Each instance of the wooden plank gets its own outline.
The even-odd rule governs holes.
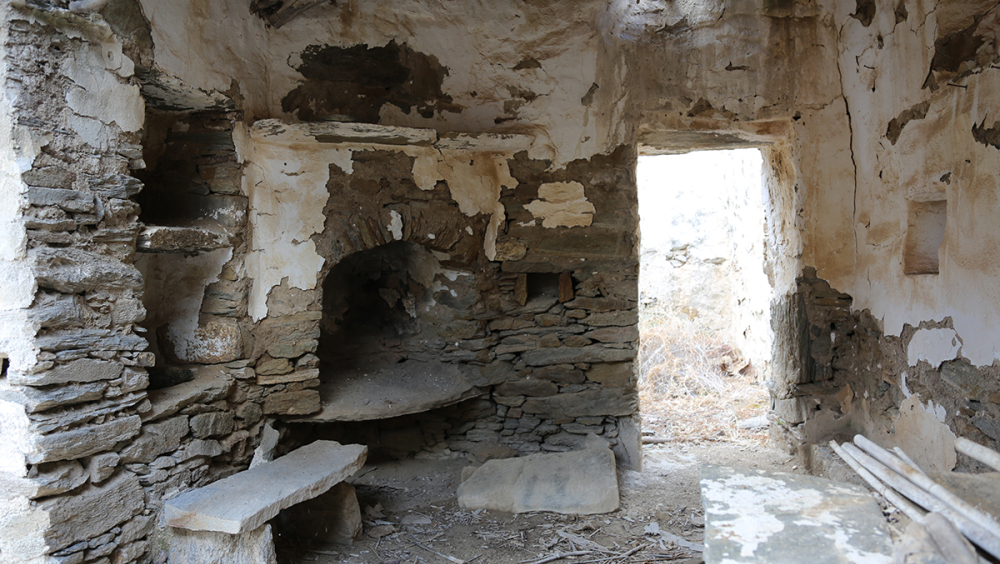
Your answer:
[[[164,509],[166,524],[173,527],[199,531],[210,531],[237,534],[257,529],[284,509],[300,502],[316,497],[355,473],[365,463],[368,447],[361,445],[344,445],[331,441],[316,441],[276,460],[239,473],[204,487],[189,491],[165,502]]]

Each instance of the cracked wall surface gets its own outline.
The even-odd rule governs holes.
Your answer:
[[[550,2],[528,5],[411,1],[387,10],[377,4],[310,2],[293,11],[255,13],[244,0],[166,2],[109,0],[99,12],[73,12],[65,0],[17,0],[0,6],[0,68],[7,102],[0,114],[0,356],[6,360],[0,381],[1,561],[128,564],[156,559],[149,542],[164,497],[207,484],[247,467],[268,423],[321,413],[323,288],[329,272],[347,256],[397,243],[423,246],[442,269],[406,291],[450,303],[429,343],[406,353],[464,367],[478,396],[373,423],[341,421],[284,434],[285,448],[318,436],[362,441],[396,456],[447,449],[481,460],[491,456],[573,449],[591,431],[615,443],[619,459],[638,465],[635,387],[637,233],[636,154],[701,149],[759,146],[764,157],[766,270],[773,289],[772,433],[794,447],[835,431],[861,429],[883,443],[903,445],[929,467],[974,466],[947,454],[956,435],[997,447],[1000,391],[996,384],[997,252],[997,9],[994,2],[808,0],[792,2]]]

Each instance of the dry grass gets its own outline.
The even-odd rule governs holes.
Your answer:
[[[766,414],[768,395],[763,385],[757,381],[752,369],[745,369],[748,363],[737,350],[718,337],[708,333],[687,320],[666,314],[645,311],[640,322],[639,389],[644,431],[678,442],[703,440],[728,441],[745,444],[760,444],[767,440],[767,430],[746,430],[739,425],[741,421]]]

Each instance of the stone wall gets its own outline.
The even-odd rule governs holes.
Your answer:
[[[143,163],[139,135],[143,122],[143,106],[138,87],[130,81],[133,66],[102,17],[66,12],[64,3],[12,3],[0,6],[4,86],[3,127],[4,270],[3,333],[0,343],[5,369],[1,381],[3,497],[0,524],[0,559],[6,562],[133,562],[145,553],[152,519],[140,481],[122,460],[121,446],[139,434],[143,417],[151,408],[146,393],[146,368],[153,359],[135,325],[143,319],[142,277],[133,265],[139,207],[130,199],[142,186],[129,172]]]
[[[921,466],[942,472],[956,468],[965,471],[987,471],[986,467],[971,459],[955,456],[954,437],[962,436],[995,449],[1000,448],[996,421],[1000,396],[995,367],[978,367],[959,355],[960,345],[951,319],[905,326],[900,336],[888,335],[868,310],[854,311],[852,297],[831,287],[829,283],[817,277],[816,269],[807,269],[798,280],[798,292],[787,306],[804,335],[803,346],[794,362],[798,368],[799,381],[786,389],[772,389],[772,439],[793,451],[835,435],[849,436],[859,432],[880,443],[900,446]]]

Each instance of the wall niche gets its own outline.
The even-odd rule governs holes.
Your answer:
[[[909,201],[907,205],[908,219],[906,231],[903,261],[904,274],[911,275],[938,274],[940,261],[939,252],[943,243],[946,228],[947,206],[947,200],[936,200],[934,201]]]

